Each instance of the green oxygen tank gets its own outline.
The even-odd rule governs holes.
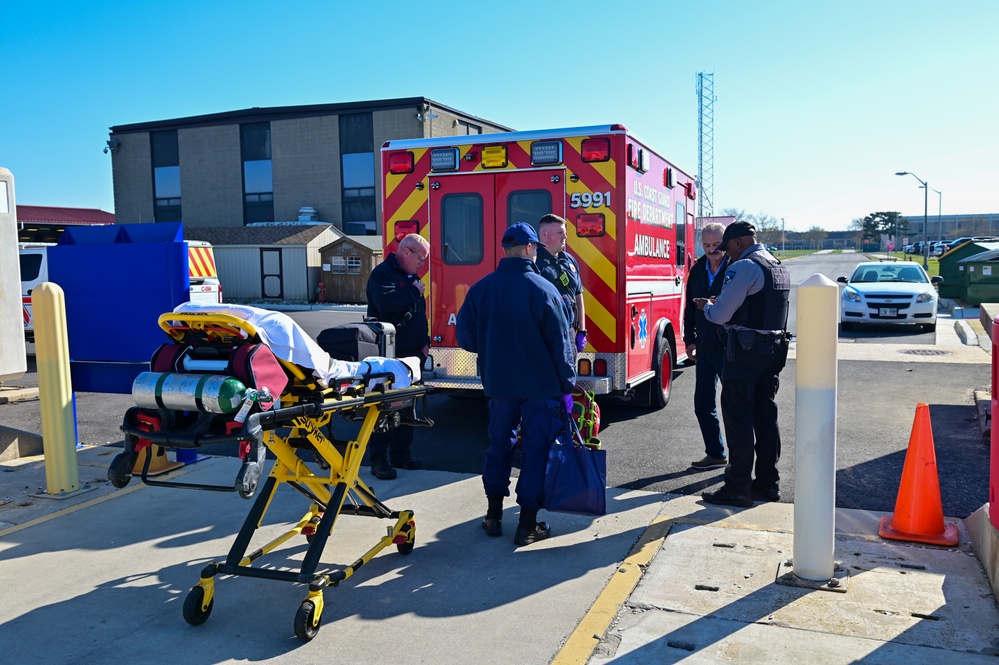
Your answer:
[[[208,413],[229,414],[236,412],[242,404],[247,388],[242,382],[232,376],[165,372],[142,372],[133,381],[132,394],[136,404],[141,407],[186,411],[195,410]]]

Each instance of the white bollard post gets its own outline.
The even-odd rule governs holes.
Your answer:
[[[793,572],[796,577],[812,581],[830,580],[834,573],[834,560],[837,387],[837,347],[840,291],[837,284],[821,274],[814,274],[797,286],[795,448],[795,484],[793,554]]]

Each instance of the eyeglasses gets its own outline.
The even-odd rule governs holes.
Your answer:
[[[426,262],[429,257],[429,251],[427,254],[423,255],[417,253],[409,247],[406,247],[405,250],[415,258],[419,265],[421,265]]]

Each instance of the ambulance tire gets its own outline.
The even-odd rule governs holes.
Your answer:
[[[670,342],[663,337],[659,337],[655,357],[655,376],[651,379],[649,388],[650,396],[649,405],[654,410],[660,410],[668,404],[671,393],[674,362],[675,357]]]

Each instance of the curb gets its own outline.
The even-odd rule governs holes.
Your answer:
[[[957,319],[954,324],[955,330],[963,345],[975,346],[979,345],[978,335],[964,319]]]

